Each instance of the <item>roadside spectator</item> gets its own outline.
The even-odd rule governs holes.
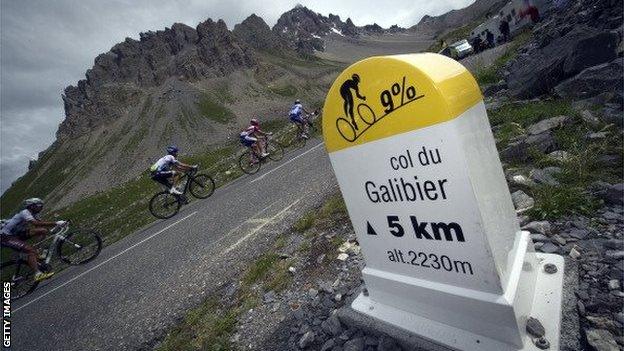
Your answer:
[[[510,30],[509,22],[503,19],[500,23],[499,28],[500,31],[503,38],[503,41],[506,42],[509,40]]]
[[[533,23],[536,23],[540,21],[540,19],[539,10],[532,4],[531,4],[529,0],[525,0],[524,2],[525,8],[519,12],[519,18],[523,18],[528,15]]]
[[[494,38],[494,34],[488,29],[486,29],[486,39],[488,47],[491,48],[495,46]]]
[[[475,52],[475,53],[479,53],[481,50],[482,41],[480,35],[477,35],[472,41],[472,45]]]

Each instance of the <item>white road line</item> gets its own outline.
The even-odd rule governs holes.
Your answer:
[[[250,183],[253,183],[262,179],[271,173],[285,166],[300,157],[301,157],[323,145],[323,141],[317,145],[313,147],[305,152],[295,157],[275,168],[262,175],[257,178],[253,179]]]
[[[241,238],[235,243],[219,254],[221,255],[226,254],[235,248],[250,237],[256,233],[264,227],[270,223],[272,223],[275,219],[279,217],[287,211],[301,200],[301,198],[299,198],[276,214],[270,218],[264,223],[258,226],[252,230],[247,234]]]
[[[144,239],[113,256],[93,267],[84,272],[83,272],[71,279],[36,298],[21,306],[13,311],[14,313],[50,294],[94,270],[98,268],[121,255],[130,250],[160,234],[164,232],[179,223],[198,213],[195,211],[190,214],[184,217],[169,225],[157,232]]]
[[[227,238],[233,233],[239,230],[243,225],[253,223],[255,217],[264,212],[276,203],[282,200],[276,200],[267,206],[263,209],[256,213],[247,220],[242,222],[234,228],[231,230],[225,235],[224,235],[210,244],[211,247],[217,244],[223,240]],[[263,220],[266,221],[270,219],[268,219]]]

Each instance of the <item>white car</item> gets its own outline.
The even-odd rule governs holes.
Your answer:
[[[458,55],[457,59],[461,59],[473,53],[474,53],[474,49],[470,43],[469,44],[468,40],[464,39],[464,40],[459,41],[452,44],[450,46],[454,48]]]

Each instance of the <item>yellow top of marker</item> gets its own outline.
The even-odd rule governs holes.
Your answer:
[[[474,77],[458,62],[445,56],[430,53],[372,57],[353,64],[340,74],[330,89],[326,99],[323,111],[323,132],[327,151],[332,152],[451,120],[457,117],[483,99]]]

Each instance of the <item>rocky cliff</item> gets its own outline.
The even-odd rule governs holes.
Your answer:
[[[221,146],[234,137],[253,114],[264,121],[282,118],[295,96],[310,104],[319,104],[334,76],[342,66],[322,61],[303,59],[258,17],[253,14],[231,32],[223,21],[206,20],[194,28],[177,23],[163,30],[141,33],[138,40],[128,38],[95,58],[93,66],[77,84],[65,88],[63,96],[65,118],[57,132],[57,139],[30,168],[26,175],[17,180],[2,196],[3,214],[10,213],[27,195],[44,197],[53,207],[62,207],[97,192],[103,191],[132,179],[146,170],[153,161],[162,154],[163,147],[171,143],[178,144],[186,155],[201,152]]]
[[[95,57],[94,66],[86,72],[86,79],[79,81],[77,85],[66,87],[63,97],[66,118],[58,129],[57,138],[61,141],[88,133],[95,127],[120,117],[128,103],[143,89],[159,86],[172,77],[181,81],[195,81],[207,78],[222,77],[239,69],[252,67],[257,61],[249,47],[244,42],[238,42],[222,20],[215,22],[209,19],[194,28],[177,23],[163,31],[141,33],[139,41],[128,38],[123,42],[116,45],[108,52]]]

